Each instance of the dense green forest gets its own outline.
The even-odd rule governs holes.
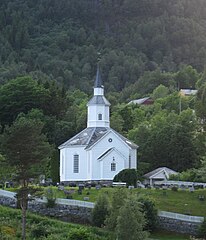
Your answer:
[[[184,64],[191,65],[200,72],[204,69],[206,56],[206,36],[205,32],[206,20],[206,4],[204,0],[150,0],[144,1],[122,0],[77,0],[43,0],[1,0],[0,5],[0,50],[1,56],[0,81],[4,82],[19,75],[29,74],[38,79],[54,79],[60,83],[64,83],[66,88],[77,88],[90,93],[91,87],[96,68],[98,53],[101,53],[101,66],[106,88],[110,91],[119,91],[131,84],[136,82],[148,71],[160,70],[166,72],[177,71]],[[135,90],[147,92],[140,83]],[[167,79],[165,84],[170,85]]]
[[[92,88],[97,64],[99,60],[107,97],[111,104],[111,126],[132,140],[140,146],[138,155],[139,165],[143,172],[158,166],[167,166],[179,171],[185,171],[189,169],[199,169],[193,171],[193,177],[202,181],[201,174],[206,166],[205,154],[206,144],[205,136],[206,110],[206,73],[204,69],[206,62],[206,0],[147,0],[143,1],[125,0],[28,0],[0,0],[0,113],[1,135],[0,140],[4,138],[4,133],[18,118],[38,119],[44,124],[43,131],[54,150],[47,168],[47,175],[58,181],[58,157],[57,146],[82,129],[86,127],[86,104],[92,93]],[[150,106],[126,105],[130,100],[150,95],[154,100],[154,104]],[[198,92],[197,96],[181,97],[177,91],[181,88],[196,88]]]

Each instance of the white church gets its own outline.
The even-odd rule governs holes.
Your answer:
[[[87,128],[82,131],[64,143],[59,146],[60,154],[60,182],[66,183],[73,182],[112,181],[115,175],[124,169],[136,168],[137,164],[137,150],[138,146],[127,139],[110,127],[110,119],[109,115],[110,109],[110,104],[104,95],[104,88],[102,84],[99,67],[98,66],[94,87],[94,95],[88,103],[87,106]]]

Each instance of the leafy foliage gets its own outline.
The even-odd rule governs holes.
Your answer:
[[[114,239],[113,234],[104,230],[97,228],[68,223],[61,221],[28,213],[27,216],[28,228],[26,234],[26,239],[30,240],[39,239],[45,239],[52,240],[59,239],[64,240],[72,239],[77,239],[101,240]],[[15,239],[21,239],[21,231],[20,227],[21,221],[20,211],[15,209],[7,208],[0,205],[0,220],[1,224],[0,229],[0,237],[2,240]]]
[[[117,226],[116,231],[118,240],[123,240],[127,239],[136,240],[136,239],[140,240],[147,239],[148,235],[148,234],[145,230],[144,232],[144,227],[146,223],[144,216],[144,215],[141,211],[140,205],[139,204],[137,200],[134,196],[130,196],[125,200],[124,205],[120,208],[119,215],[117,219]]]
[[[107,194],[103,194],[99,195],[92,213],[92,222],[94,226],[100,227],[104,226],[104,223],[106,218],[109,213],[109,203],[108,196],[105,195]]]
[[[142,205],[141,206],[141,210],[144,214],[146,220],[145,229],[150,232],[153,232],[158,226],[157,211],[157,207],[156,209],[155,203],[153,199],[145,196],[141,196],[139,197],[138,198],[138,203],[139,201]]]
[[[10,128],[5,131],[2,140],[2,150],[5,154],[7,160],[8,166],[15,167],[14,171],[17,179],[21,187],[19,190],[18,194],[22,211],[22,239],[26,239],[26,213],[28,201],[28,195],[30,192],[29,182],[30,178],[37,177],[43,170],[44,162],[50,154],[50,146],[45,136],[41,133],[43,125],[40,121],[30,120],[23,117],[19,117]]]
[[[136,81],[147,71],[159,70],[168,72],[175,71],[183,64],[191,65],[199,70],[203,70],[205,64],[206,48],[206,38],[203,28],[205,24],[205,0],[191,1],[169,1],[159,0],[138,2],[133,2],[129,0],[115,1],[100,0],[84,1],[72,1],[64,0],[60,2],[56,0],[34,1],[19,2],[11,0],[2,0],[0,6],[0,26],[2,34],[0,38],[1,62],[0,82],[5,82],[10,79],[27,74],[40,78],[51,80],[56,79],[59,83],[63,83],[69,88],[75,87],[87,92],[90,92],[90,84],[95,73],[95,67],[99,50],[101,54],[101,63],[104,74],[104,78],[108,80],[106,87],[111,91],[119,91]],[[150,85],[158,86],[160,83],[151,82],[147,92],[151,91]],[[147,90],[143,88],[142,81],[139,85],[142,92]],[[192,82],[185,82],[184,86],[190,87]],[[164,85],[163,78],[160,82]]]
[[[137,183],[137,173],[135,169],[125,169],[121,171],[114,177],[113,181],[116,182],[126,182],[127,186],[132,185],[136,187]]]
[[[111,200],[111,206],[110,211],[105,221],[105,224],[108,229],[114,231],[117,225],[117,219],[119,215],[120,208],[124,205],[124,202],[127,197],[127,191],[123,188],[119,188],[121,189],[117,189],[113,192]]]

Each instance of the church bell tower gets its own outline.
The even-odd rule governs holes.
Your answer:
[[[87,105],[88,109],[87,114],[87,127],[110,127],[109,110],[110,104],[108,100],[104,97],[104,87],[103,87],[101,78],[99,66],[98,65],[97,70],[96,77],[94,85],[94,94],[92,98],[88,103]]]

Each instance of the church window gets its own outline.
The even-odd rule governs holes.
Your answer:
[[[114,163],[111,163],[111,171],[116,171],[116,163],[112,162]]]
[[[98,120],[102,120],[102,114],[98,114]]]
[[[79,155],[75,154],[73,158],[74,162],[73,160],[73,172],[75,173],[79,173]]]
[[[131,169],[131,155],[129,155],[129,169]]]

